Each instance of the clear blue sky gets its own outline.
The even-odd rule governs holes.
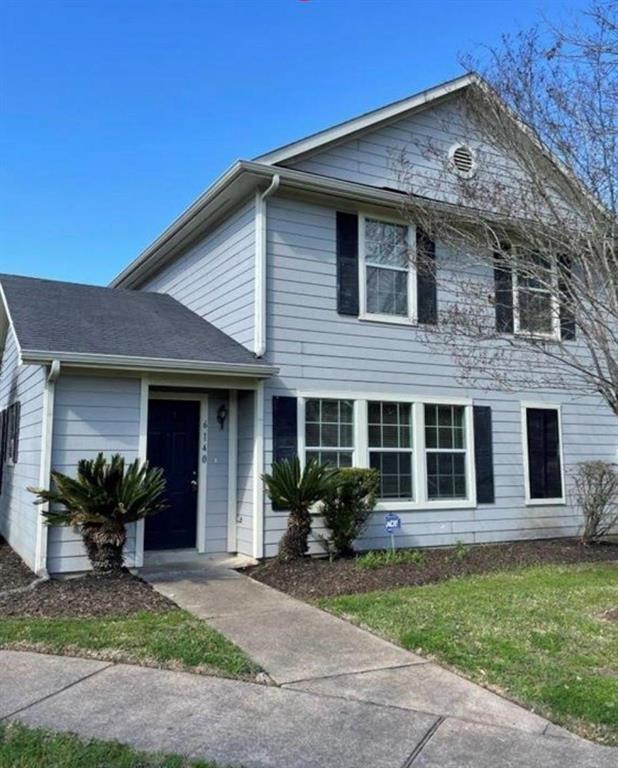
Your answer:
[[[236,158],[248,159],[271,148],[459,74],[458,55],[463,52],[481,53],[483,44],[496,43],[501,34],[531,24],[543,14],[557,20],[581,6],[580,0],[572,0],[567,12],[558,0],[305,0],[85,0],[81,2],[0,0],[0,271],[105,284]]]

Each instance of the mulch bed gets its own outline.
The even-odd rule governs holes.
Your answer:
[[[407,564],[389,565],[373,569],[361,568],[353,559],[341,559],[329,563],[328,559],[306,558],[296,563],[283,564],[273,560],[246,569],[242,572],[261,582],[301,599],[308,599],[381,590],[396,587],[424,585],[454,577],[534,565],[559,564],[605,561],[618,561],[618,543],[584,547],[576,540],[561,539],[513,543],[509,544],[469,546],[462,555],[452,548],[425,550],[422,564]]]
[[[49,580],[26,592],[0,596],[0,617],[53,617],[88,618],[121,617],[132,615],[142,611],[157,612],[165,612],[177,608],[175,603],[152,589],[146,582],[128,573],[124,573],[117,577],[98,577],[87,575],[78,578]]]
[[[140,578],[125,572],[116,577],[97,577],[90,575],[67,579],[52,579],[38,584],[32,589],[26,591],[0,595],[0,618],[35,617],[99,618],[129,616],[143,611],[164,612],[177,608],[176,604],[156,591]],[[36,577],[4,541],[0,539],[0,591],[28,586]]]
[[[18,555],[16,555],[4,539],[0,536],[0,592],[11,589],[26,587],[33,582],[36,578],[35,574],[28,568]]]

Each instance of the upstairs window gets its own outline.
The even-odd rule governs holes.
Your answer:
[[[413,298],[415,294],[414,275],[409,255],[410,239],[410,226],[359,216],[360,233],[359,244],[361,275],[361,312],[364,316],[389,318],[409,322],[414,318]]]
[[[308,399],[305,404],[305,437],[306,459],[314,458],[320,463],[330,464],[337,467],[351,467],[353,462],[354,440],[354,408],[352,400],[329,399]]]
[[[557,280],[557,269],[553,259],[538,255],[519,259],[520,267],[514,271],[513,292],[514,328],[515,332],[539,337],[556,338],[560,337],[560,309],[556,302]]]

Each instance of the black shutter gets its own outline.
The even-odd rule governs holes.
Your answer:
[[[8,410],[4,409],[0,413],[0,495],[2,491],[5,459],[6,457],[6,433],[7,411]]]
[[[274,396],[273,401],[273,461],[277,462],[297,457],[297,399],[293,397],[282,397]]]
[[[572,305],[571,268],[571,259],[567,256],[561,255],[558,260],[559,291],[560,297],[560,322],[561,336],[562,340],[574,340],[576,337],[576,327],[574,310]]]
[[[435,243],[423,230],[417,230],[416,246],[417,250],[417,292],[418,322],[425,324],[437,324],[437,285],[436,276]]]
[[[359,286],[358,263],[358,215],[342,212],[336,212],[336,242],[337,264],[337,312],[342,315],[359,316]]]
[[[493,456],[492,418],[490,406],[473,406],[473,413],[475,456],[476,489],[477,503],[495,503]]]
[[[544,409],[528,408],[526,413],[528,462],[530,494],[530,499],[547,499],[562,497],[562,487],[558,415],[558,411],[554,409]]]
[[[19,450],[20,418],[21,403],[18,400],[13,406],[14,410],[13,423],[13,434],[12,438],[13,442],[12,451],[12,459],[14,464],[16,464],[18,460]]]
[[[495,294],[496,330],[500,333],[513,333],[514,328],[513,319],[513,283],[512,270],[509,265],[505,263],[501,254],[497,253],[494,256],[495,265],[494,270]]]

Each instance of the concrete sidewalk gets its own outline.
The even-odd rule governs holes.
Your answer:
[[[558,734],[569,735],[537,715],[420,657],[336,617],[228,569],[217,567],[196,568],[188,563],[173,570],[161,566],[142,572],[142,576],[158,590],[186,609],[207,621],[239,646],[266,671],[278,685],[317,694],[430,713],[440,717],[456,717],[475,722],[543,734],[549,729]]]
[[[589,744],[577,738],[562,738],[487,725],[454,717],[443,717],[396,706],[349,700],[338,696],[169,671],[22,652],[0,651],[0,719],[18,720],[30,726],[72,732],[87,738],[114,739],[144,750],[177,753],[200,759],[218,761],[220,765],[250,768],[562,768],[616,768],[618,751]]]

